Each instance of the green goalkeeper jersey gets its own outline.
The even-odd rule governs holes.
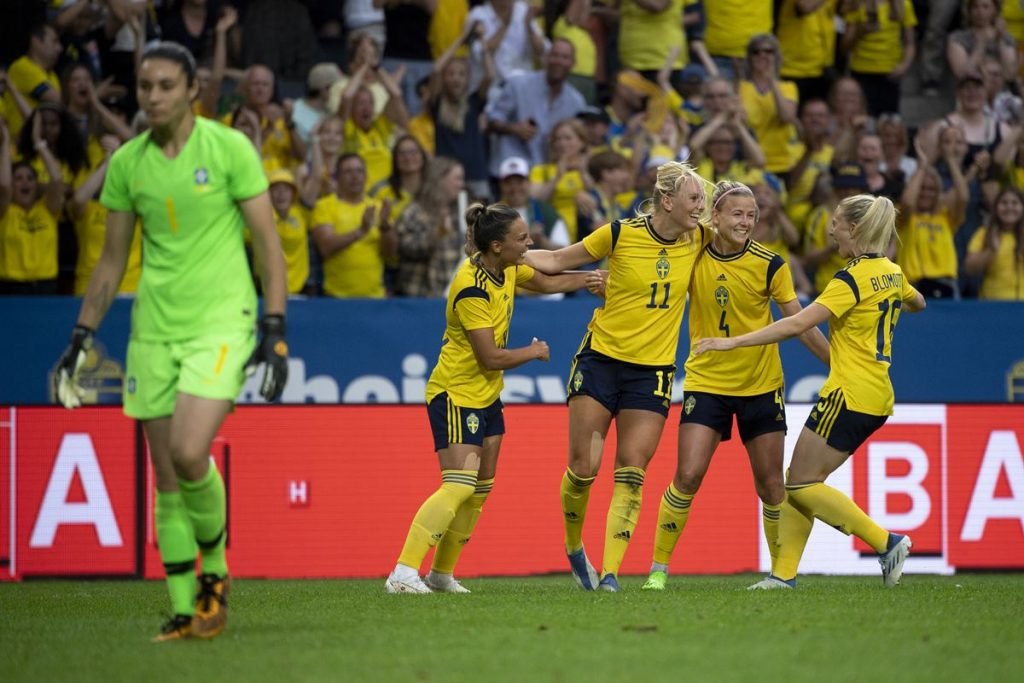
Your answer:
[[[253,328],[256,317],[256,296],[244,246],[244,218],[238,202],[256,196],[269,187],[258,154],[250,141],[241,133],[213,121],[197,118],[192,132],[177,157],[169,159],[146,132],[125,144],[111,158],[100,202],[111,211],[134,212],[143,226],[143,267],[132,315],[132,339],[166,341],[188,339],[215,331]]]

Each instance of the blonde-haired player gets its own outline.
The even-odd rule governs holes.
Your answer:
[[[749,348],[724,357],[690,356],[685,365],[684,401],[678,438],[678,461],[676,471],[661,501],[654,545],[654,561],[644,590],[664,590],[671,556],[686,524],[690,508],[720,441],[730,439],[734,415],[750,461],[757,493],[762,502],[763,525],[770,550],[774,557],[781,506],[785,495],[782,472],[786,427],[782,367],[777,344]],[[706,337],[733,337],[765,326],[772,322],[770,303],[774,300],[785,317],[801,312],[789,265],[778,255],[750,238],[760,215],[753,191],[741,182],[719,181],[712,195],[711,225],[716,229],[711,245],[696,266],[690,288],[690,340]],[[829,345],[817,327],[810,327],[800,338],[827,366],[829,359]]]
[[[886,532],[847,496],[823,482],[893,414],[894,396],[888,372],[892,357],[893,333],[901,311],[916,312],[926,308],[923,296],[907,283],[901,269],[882,254],[894,237],[896,211],[890,199],[861,194],[842,201],[835,212],[831,232],[842,254],[850,259],[846,267],[836,274],[819,297],[802,312],[740,337],[703,338],[695,344],[693,354],[774,343],[803,333],[822,322],[829,320],[831,357],[829,376],[799,438],[789,467],[779,533],[779,545],[771,574],[751,588],[768,589],[794,587],[798,566],[815,518],[866,542],[879,553],[883,582],[887,586],[898,585],[911,544],[910,537]]]
[[[526,261],[542,271],[557,272],[607,258],[609,273],[604,306],[596,311],[571,366],[568,383],[569,431],[569,461],[561,485],[566,549],[573,575],[582,589],[619,591],[617,575],[638,519],[646,468],[659,440],[668,413],[675,370],[674,363],[687,292],[695,263],[711,240],[711,231],[700,222],[705,210],[705,182],[690,166],[676,161],[660,165],[648,210],[633,218],[613,221],[592,232],[583,241],[555,251],[531,250]],[[603,570],[600,582],[583,549],[582,532],[590,488],[599,469],[605,437],[614,417],[618,426],[613,495],[607,515]]]

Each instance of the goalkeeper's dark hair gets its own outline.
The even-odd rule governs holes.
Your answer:
[[[162,59],[176,63],[181,67],[186,76],[187,87],[191,87],[195,81],[197,68],[195,58],[187,48],[179,43],[171,41],[162,41],[144,50],[141,62],[145,62],[148,59]]]
[[[492,241],[502,241],[508,233],[511,225],[520,218],[519,212],[504,203],[498,203],[487,205],[480,203],[475,203],[468,208],[465,213],[465,218],[467,226],[467,247],[471,247],[474,251],[486,252]]]

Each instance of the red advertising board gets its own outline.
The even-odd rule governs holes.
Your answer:
[[[132,574],[135,568],[136,526],[135,424],[115,409],[91,408],[74,411],[51,408],[19,408],[14,411],[15,421],[16,504],[14,508],[17,520],[15,537],[16,571],[17,575],[101,575]]]
[[[254,406],[239,408],[224,424],[212,453],[229,486],[229,562],[235,576],[290,577],[381,577],[393,566],[413,514],[440,481],[424,408],[413,406]],[[17,562],[0,576],[131,574],[159,577],[163,571],[152,530],[152,480],[147,471],[136,472],[136,425],[113,407],[70,412],[55,408],[0,409],[0,560],[11,555]],[[967,567],[1024,568],[1024,408],[1015,406],[924,406],[902,410],[853,457],[848,491],[866,510],[893,530],[912,533],[917,556],[936,558],[935,571]],[[523,575],[566,571],[558,490],[567,457],[565,407],[512,405],[506,409],[506,429],[495,487],[458,569],[461,575]],[[699,494],[672,565],[675,573],[727,573],[759,569],[760,515],[745,451],[736,438],[721,445]],[[643,512],[622,571],[635,575],[648,570],[659,501],[675,467],[677,424],[671,417],[646,477]],[[600,564],[615,447],[614,427],[605,445],[605,457],[591,500],[583,539],[596,566]],[[848,566],[838,559],[826,566],[842,573]],[[135,523],[141,509],[145,521],[140,529]],[[11,507],[6,491],[16,493]]]

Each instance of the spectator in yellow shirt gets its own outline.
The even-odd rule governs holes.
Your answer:
[[[61,95],[61,87],[57,75],[53,70],[60,56],[62,48],[56,29],[50,25],[42,24],[30,30],[28,53],[13,62],[7,70],[7,82],[9,86],[18,90],[31,108],[37,107],[41,102],[60,103]],[[11,118],[7,123],[12,136],[18,136],[25,118],[8,91],[4,96],[9,106],[4,106]]]
[[[749,125],[755,134],[766,158],[765,169],[782,177],[789,172],[799,158],[799,138],[796,127],[798,91],[793,81],[784,81],[779,78],[781,55],[778,41],[772,34],[760,34],[751,39],[747,47],[746,67],[747,78],[739,82],[739,94]]]
[[[407,128],[409,117],[398,85],[404,73],[402,66],[393,74],[364,62],[354,74],[342,94],[339,114],[345,122],[344,139],[344,152],[358,154],[366,163],[368,188],[391,175],[391,150],[398,128]],[[376,115],[372,93],[364,84],[365,75],[372,70],[388,92],[389,98],[383,112]]]
[[[289,294],[297,294],[303,291],[310,272],[309,245],[308,234],[310,225],[309,221],[310,213],[297,202],[298,193],[293,174],[288,169],[279,169],[268,175],[269,192],[274,211],[275,226],[280,240],[287,272],[287,284]],[[255,272],[262,272],[258,263]]]
[[[982,276],[980,299],[1024,301],[1024,195],[1016,188],[1006,187],[996,196],[993,213],[988,226],[976,231],[969,244],[964,270],[971,276]]]
[[[912,64],[916,54],[916,40],[914,31],[917,21],[911,0],[854,0],[852,8],[844,14],[846,28],[841,45],[843,52],[849,54],[849,67],[852,75],[860,83],[866,94],[869,114],[873,116],[886,112],[899,112],[900,83]]]
[[[40,197],[40,183],[33,167],[25,162],[11,163],[11,135],[5,124],[0,120],[0,294],[56,294],[58,269],[57,226],[65,202],[65,186],[62,180],[59,165],[42,133],[42,118],[36,117],[31,124],[31,134],[35,149],[53,180],[46,185],[44,195]]]
[[[385,298],[384,275],[384,259],[397,251],[397,244],[394,229],[378,218],[390,213],[386,203],[380,204],[366,196],[366,164],[358,154],[348,153],[340,157],[337,166],[338,189],[336,193],[320,199],[314,209],[312,218],[314,242],[323,260],[324,292],[327,296],[350,298]]]

